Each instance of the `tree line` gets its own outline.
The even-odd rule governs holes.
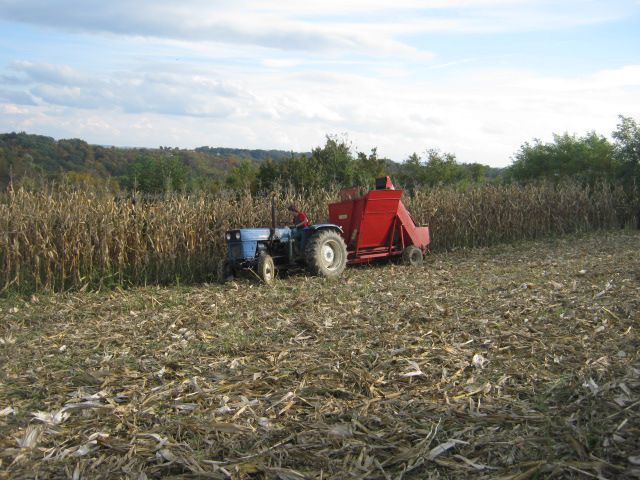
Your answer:
[[[0,134],[0,186],[6,187],[10,183],[33,188],[38,181],[61,181],[72,185],[103,186],[111,190],[132,190],[155,194],[167,191],[204,191],[237,190],[266,191],[280,186],[309,189],[340,186],[371,186],[375,177],[391,174],[395,183],[408,190],[445,185],[464,186],[491,182],[502,183],[527,183],[540,180],[555,182],[570,179],[589,184],[604,181],[623,184],[629,187],[640,184],[640,126],[634,118],[620,116],[616,130],[611,135],[612,140],[593,131],[581,136],[566,133],[554,135],[552,142],[546,142],[536,139],[524,143],[514,155],[510,166],[502,169],[476,163],[460,163],[454,154],[430,148],[421,154],[413,153],[401,164],[380,156],[375,148],[368,153],[355,151],[347,138],[328,135],[324,144],[304,154],[274,150],[254,150],[202,147],[192,150],[162,147],[155,149],[120,148],[91,145],[79,139],[57,141],[49,137],[19,133]]]

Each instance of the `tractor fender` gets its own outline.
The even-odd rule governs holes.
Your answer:
[[[337,232],[342,235],[343,233],[343,229],[341,226],[334,224],[315,224],[305,228],[305,230],[308,230],[312,232],[323,230],[333,230]]]

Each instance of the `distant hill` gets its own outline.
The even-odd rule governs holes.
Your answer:
[[[80,139],[64,139],[58,140],[47,136],[13,132],[0,135],[0,185],[7,186],[11,171],[15,180],[24,177],[41,176],[48,178],[54,178],[67,173],[72,173],[89,176],[99,179],[126,177],[132,164],[143,156],[170,156],[175,158],[186,167],[191,177],[221,178],[244,162],[258,163],[270,158],[277,162],[289,158],[297,153],[278,150],[254,150],[203,146],[193,150],[166,147],[152,148],[139,148],[92,145]]]
[[[224,157],[235,157],[243,159],[257,161],[257,162],[265,160],[269,158],[276,161],[290,158],[292,154],[297,155],[300,153],[280,150],[243,149],[220,147],[212,147],[204,146],[193,149],[195,152]],[[303,153],[308,155],[308,152]]]
[[[53,181],[96,187],[105,186],[113,190],[135,190],[148,193],[160,193],[166,190],[215,192],[224,189],[238,190],[268,188],[281,183],[291,182],[295,186],[321,186],[333,183],[348,186],[356,184],[370,185],[375,177],[384,174],[392,176],[396,184],[405,188],[429,187],[446,184],[471,184],[497,180],[504,171],[484,165],[458,163],[453,154],[431,149],[421,157],[414,153],[402,164],[379,156],[374,148],[369,155],[352,151],[349,145],[328,136],[324,146],[314,148],[312,152],[290,152],[279,150],[242,149],[204,146],[193,149],[184,149],[168,147],[144,148],[92,145],[80,139],[56,139],[46,136],[12,132],[0,135],[0,188],[4,189],[12,177],[15,185],[34,187]]]

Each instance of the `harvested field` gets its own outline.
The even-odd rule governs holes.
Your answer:
[[[67,294],[0,300],[0,478],[272,478],[276,479],[421,478],[640,478],[640,259],[640,231],[617,231],[435,255],[420,269],[391,265],[349,269],[338,283],[294,275],[271,288],[246,280],[226,285]]]

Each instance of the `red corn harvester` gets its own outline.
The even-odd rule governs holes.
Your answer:
[[[349,264],[365,263],[378,258],[402,256],[403,262],[413,265],[420,265],[423,261],[423,257],[430,242],[429,228],[425,226],[416,226],[401,199],[404,190],[396,190],[389,176],[376,179],[376,188],[361,196],[358,187],[343,189],[340,193],[341,202],[329,204],[329,212],[330,222],[342,227],[342,236],[347,246]]]

